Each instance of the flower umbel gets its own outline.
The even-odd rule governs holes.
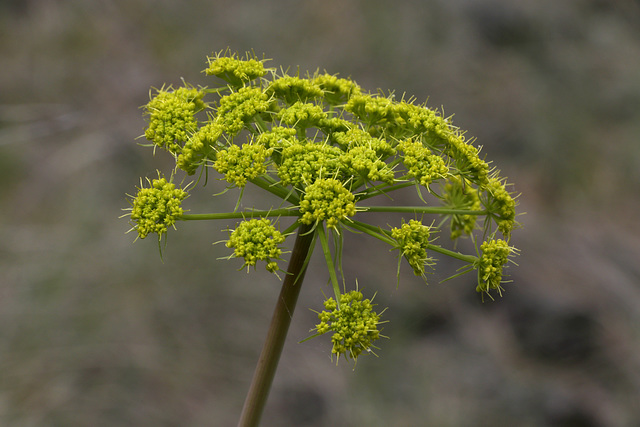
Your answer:
[[[433,265],[433,259],[427,256],[427,250],[429,243],[430,231],[431,227],[423,225],[422,222],[415,220],[410,220],[409,223],[403,223],[400,228],[392,228],[391,233],[391,237],[396,240],[397,244],[396,248],[400,250],[401,256],[405,257],[413,269],[415,275],[424,277],[425,273],[425,265]]]
[[[252,219],[241,222],[236,229],[231,232],[228,240],[226,246],[234,249],[233,257],[244,258],[245,262],[241,268],[255,266],[257,261],[265,261],[267,271],[271,272],[275,272],[279,270],[277,262],[280,258],[282,251],[279,245],[285,241],[285,236],[273,226],[270,220],[263,218],[261,219]]]
[[[334,297],[325,301],[316,336],[332,330],[333,354],[355,360],[361,353],[370,351],[378,335],[379,316],[360,292],[345,290],[346,275],[342,265],[346,230],[376,238],[398,253],[398,283],[404,257],[416,275],[425,278],[427,267],[434,267],[433,253],[448,256],[463,264],[454,277],[477,269],[477,291],[483,294],[503,292],[503,268],[518,251],[508,243],[516,226],[516,198],[505,178],[481,154],[481,147],[442,112],[418,103],[413,97],[397,99],[392,91],[367,92],[351,79],[325,73],[291,75],[266,65],[251,52],[241,56],[226,49],[208,58],[205,75],[223,79],[209,87],[188,85],[156,89],[144,110],[149,123],[144,135],[153,147],[169,151],[175,159],[175,172],[198,176],[196,182],[206,184],[211,173],[225,182],[223,192],[236,190],[241,194],[234,209],[219,209],[221,202],[210,203],[215,212],[184,214],[181,204],[188,193],[160,175],[146,189],[141,185],[132,202],[131,221],[141,240],[153,232],[161,238],[177,220],[243,219],[230,233],[225,245],[234,251],[228,258],[243,258],[242,270],[265,262],[267,271],[277,273],[287,235],[298,233],[283,285],[283,290],[298,289],[316,245],[321,247]],[[406,199],[394,192],[414,186],[417,191],[416,205],[399,206],[394,201]],[[267,193],[262,208],[247,204],[242,198],[256,189]],[[277,309],[276,319],[289,321],[296,301],[293,297]],[[459,237],[468,237],[477,249],[472,255],[456,251]],[[379,227],[374,213],[401,216],[393,221],[398,227]],[[269,218],[291,219],[282,233]],[[446,229],[450,240],[433,238]]]
[[[159,177],[158,179],[148,180],[151,186],[145,189],[141,184],[136,195],[133,199],[130,217],[135,224],[133,228],[137,231],[139,238],[144,239],[149,233],[157,233],[159,239],[166,233],[169,227],[174,225],[178,217],[184,213],[180,203],[189,195],[183,189],[175,188],[175,184],[167,180],[163,177]]]
[[[145,137],[159,147],[165,149],[175,155],[179,154],[183,145],[199,126],[194,115],[206,107],[202,99],[205,92],[191,87],[183,87],[173,90],[169,87],[170,88],[158,90],[156,96],[152,98],[146,107],[146,112],[149,116],[149,125],[145,132]]]
[[[372,343],[381,337],[378,327],[380,323],[380,315],[374,311],[374,304],[368,299],[363,300],[363,294],[358,291],[351,291],[340,295],[340,305],[332,298],[328,298],[324,303],[325,310],[317,314],[320,321],[314,330],[320,335],[329,332],[333,332],[331,339],[333,345],[332,354],[338,357],[344,354],[346,358],[350,357],[356,360],[363,351],[370,351],[372,347],[376,348]]]
[[[355,215],[355,210],[354,195],[348,190],[343,185],[340,181],[332,178],[326,179],[318,179],[312,184],[306,187],[304,196],[300,203],[301,223],[306,224],[311,224],[321,221],[326,221],[329,228],[336,228],[339,222],[351,216]]]
[[[497,290],[501,296],[503,289],[501,285],[503,274],[503,268],[509,259],[508,257],[514,253],[515,249],[509,246],[507,242],[498,238],[497,240],[489,240],[482,243],[480,247],[482,254],[474,266],[478,272],[478,285],[476,289],[479,292],[483,292],[487,294],[492,290]]]

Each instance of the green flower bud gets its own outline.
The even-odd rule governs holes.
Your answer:
[[[324,92],[324,99],[328,104],[333,105],[343,104],[349,100],[351,96],[356,95],[361,93],[360,87],[354,82],[348,79],[338,78],[337,76],[326,74],[316,76],[313,80],[313,83],[319,86]]]
[[[222,135],[223,129],[215,122],[209,122],[200,128],[185,144],[176,160],[176,166],[192,176],[200,165],[204,164],[205,160],[215,156],[215,147],[217,142]]]
[[[267,97],[260,88],[244,87],[237,91],[221,98],[219,104],[216,121],[227,133],[233,136],[237,135],[249,121],[258,114],[266,111],[269,107]]]
[[[421,143],[408,140],[404,140],[398,144],[397,149],[404,153],[402,161],[407,169],[408,176],[416,179],[420,185],[427,187],[435,180],[443,178],[449,174],[448,168],[443,159],[439,156],[431,153],[431,151]]]
[[[343,165],[352,176],[360,176],[369,181],[381,181],[391,184],[394,180],[394,172],[378,155],[374,149],[366,146],[355,146],[341,156],[341,161]]]
[[[446,151],[451,158],[458,171],[468,180],[481,186],[488,184],[489,171],[489,167],[487,163],[479,157],[479,149],[464,140],[463,136],[451,134],[449,140],[449,145]]]
[[[333,176],[338,172],[341,165],[340,160],[342,152],[339,148],[325,144],[303,143],[295,143],[286,147],[282,150],[280,163],[278,167],[278,176],[281,180],[283,185],[292,185],[299,188],[303,188],[307,185],[316,181],[321,175],[328,176]]]
[[[315,126],[321,126],[326,120],[328,116],[320,106],[310,103],[296,102],[296,103],[287,108],[280,110],[277,115],[278,119],[284,124],[295,127],[300,129],[304,129]]]
[[[464,185],[462,179],[454,175],[444,186],[444,191],[443,200],[446,206],[452,209],[481,210],[481,204],[477,189],[473,188],[468,180]],[[477,215],[465,214],[455,214],[451,216],[451,239],[454,240],[463,235],[470,235],[476,227],[477,219]]]
[[[324,93],[320,86],[307,79],[302,79],[298,77],[285,76],[273,81],[265,91],[268,96],[273,96],[284,101],[287,105],[291,105],[297,102],[305,103],[314,98],[321,98]]]
[[[512,230],[516,226],[515,218],[516,214],[515,210],[516,206],[516,201],[506,189],[504,181],[496,177],[491,177],[485,188],[485,193],[482,202],[485,207],[496,221],[500,232],[508,239]]]

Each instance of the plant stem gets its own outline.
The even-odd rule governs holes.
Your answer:
[[[263,348],[244,405],[238,427],[254,427],[258,425],[264,409],[285,341],[306,270],[306,262],[307,256],[312,247],[315,232],[311,232],[312,225],[302,225],[298,232],[289,264],[288,271],[282,286]]]

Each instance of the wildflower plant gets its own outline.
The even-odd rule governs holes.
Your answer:
[[[397,99],[391,94],[367,92],[350,79],[319,72],[302,76],[266,67],[266,60],[249,53],[242,57],[226,49],[211,56],[204,74],[222,79],[223,83],[212,87],[196,87],[185,83],[180,87],[164,87],[152,91],[144,112],[149,124],[143,135],[154,149],[166,150],[176,161],[169,180],[160,175],[131,196],[130,218],[133,229],[142,240],[154,232],[160,240],[177,221],[239,219],[235,228],[228,230],[227,247],[233,252],[227,257],[244,259],[241,269],[263,264],[268,272],[285,271],[283,284],[265,346],[243,412],[241,425],[256,425],[268,393],[307,266],[318,240],[327,265],[333,295],[327,299],[309,338],[330,334],[333,356],[356,360],[362,354],[371,353],[381,335],[382,313],[360,290],[346,290],[341,257],[345,232],[359,232],[386,243],[399,257],[398,278],[404,258],[416,275],[426,279],[426,268],[436,265],[435,254],[453,257],[461,263],[460,274],[477,270],[477,292],[487,295],[503,293],[504,269],[518,251],[509,244],[512,232],[516,227],[516,197],[504,177],[481,156],[480,149],[446,116],[411,99]],[[211,172],[228,184],[227,190],[239,189],[238,203],[232,212],[190,213],[181,207],[190,187],[177,188],[172,179],[179,173],[194,177],[192,181],[206,183]],[[278,204],[260,209],[240,210],[240,199],[246,185],[254,185],[276,197]],[[414,186],[418,200],[415,206],[379,206],[374,203],[375,197],[393,198],[394,191]],[[476,254],[465,254],[442,246],[433,237],[446,228],[452,241],[467,237],[476,247]],[[399,222],[387,229],[366,222],[367,214],[375,212],[397,214]],[[287,236],[297,234],[287,269],[281,268]],[[292,218],[292,224],[280,232],[281,219]],[[427,224],[422,221],[426,215],[434,216]]]

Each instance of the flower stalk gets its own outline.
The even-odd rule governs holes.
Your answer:
[[[311,250],[314,237],[309,225],[300,228],[294,244],[288,268],[276,304],[268,331],[244,405],[238,427],[253,427],[258,425],[265,406],[291,322],[306,271],[308,256]]]

